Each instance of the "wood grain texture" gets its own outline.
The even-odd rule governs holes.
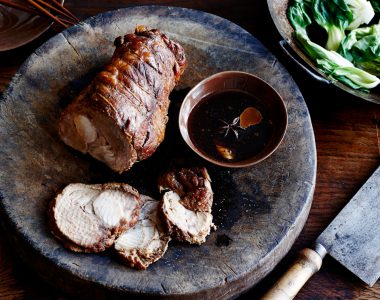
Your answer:
[[[20,285],[14,274],[14,269],[15,265],[13,259],[10,259],[11,257],[10,249],[6,245],[7,240],[0,234],[0,283],[1,281],[0,290],[0,299],[7,298],[9,299],[14,298],[20,298],[25,295],[25,291]]]
[[[318,253],[311,249],[307,248],[301,250],[297,259],[289,268],[285,274],[276,282],[272,288],[268,290],[261,300],[291,300],[298,294],[300,290],[311,277],[321,268],[322,262],[322,258]]]
[[[287,256],[270,275],[240,299],[258,299],[276,280],[285,271],[296,256],[297,252],[311,243],[355,193],[380,163],[380,122],[380,106],[364,102],[337,90],[312,81],[284,56],[277,45],[280,37],[272,22],[264,0],[258,1],[154,1],[160,3],[194,8],[211,12],[231,20],[246,29],[264,43],[288,69],[298,84],[308,105],[311,114],[317,142],[318,160],[317,184],[312,209],[307,223],[301,235]],[[321,269],[303,288],[295,299],[380,299],[380,282],[370,289],[332,259],[326,257]],[[0,230],[0,262],[8,261],[0,266],[0,291],[7,291],[5,299],[70,299],[62,293],[48,286],[32,272],[19,263],[18,259],[3,238],[4,232]],[[4,90],[13,75],[28,55],[48,38],[56,33],[53,28],[31,44],[10,52],[0,53],[0,90]],[[132,4],[150,3],[150,1],[97,1],[67,1],[70,8],[82,19],[100,12]]]
[[[29,42],[40,35],[47,30],[51,21],[48,19],[30,14],[27,12],[22,11],[2,5],[0,5],[0,14],[2,17],[2,27],[0,33],[0,38],[2,42],[0,46],[0,50],[3,51],[15,48],[25,44]]]
[[[0,159],[1,221],[13,235],[12,244],[18,249],[20,256],[51,283],[77,295],[91,297],[95,292],[102,292],[105,297],[129,293],[135,297],[158,296],[168,299],[229,299],[241,293],[256,283],[271,270],[287,252],[304,225],[310,208],[315,184],[316,152],[310,118],[304,101],[295,83],[276,58],[263,47],[260,42],[236,25],[217,16],[183,8],[156,6],[138,6],[104,13],[88,20],[54,37],[37,49],[25,62],[13,79],[0,104],[0,142],[2,146]],[[46,219],[47,204],[59,189],[72,182],[96,183],[103,182],[127,182],[143,193],[159,199],[156,184],[157,177],[169,166],[206,166],[213,182],[214,200],[214,222],[218,230],[212,233],[201,247],[194,247],[184,244],[173,244],[162,259],[143,272],[127,269],[107,255],[79,255],[66,250],[55,240],[47,228]],[[139,163],[125,174],[117,175],[91,159],[68,150],[56,134],[56,130],[59,114],[68,96],[77,94],[94,74],[111,57],[113,40],[118,36],[132,31],[143,20],[146,26],[160,29],[184,46],[189,66],[172,95],[166,138],[154,155],[148,160]],[[181,139],[176,121],[180,105],[187,90],[206,77],[218,72],[232,69],[253,73],[272,85],[282,97],[288,109],[288,130],[278,150],[258,166],[230,169],[218,167],[206,162],[193,153]],[[219,236],[229,236],[230,244],[221,246],[218,241]]]

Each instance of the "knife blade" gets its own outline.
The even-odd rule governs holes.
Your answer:
[[[380,175],[380,166],[376,171],[330,224],[317,239],[316,243],[321,245],[326,249],[327,253],[370,286],[373,286],[380,276]]]
[[[370,286],[373,286],[380,276],[380,174],[380,165],[377,169],[343,209],[320,235],[315,242],[313,249],[305,249],[301,251],[299,257],[296,261],[288,270],[262,298],[264,300],[278,300],[293,299],[310,277],[320,269],[323,259],[327,253]]]

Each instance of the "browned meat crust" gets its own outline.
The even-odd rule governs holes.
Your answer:
[[[183,168],[170,171],[160,176],[158,183],[160,191],[165,190],[171,190],[178,194],[181,198],[180,203],[190,210],[194,211],[211,212],[211,208],[213,200],[213,194],[210,183],[211,181],[206,168],[202,167],[194,167],[192,168]]]
[[[166,124],[168,120],[169,95],[185,69],[186,61],[183,48],[156,29],[149,30],[143,26],[137,26],[134,34],[128,34],[115,40],[116,49],[110,62],[62,113],[59,128],[60,137],[66,144],[84,153],[88,153],[105,163],[115,171],[120,173],[127,170],[138,160],[142,160],[152,155],[164,138]]]

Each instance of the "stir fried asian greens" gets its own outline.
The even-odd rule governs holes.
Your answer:
[[[380,24],[367,25],[376,18],[374,14],[380,12],[380,0],[293,0],[288,9],[288,17],[294,29],[294,35],[301,48],[316,63],[317,67],[333,80],[337,80],[355,89],[360,89],[366,91],[375,87],[380,83],[380,79],[376,75],[380,76]],[[327,35],[327,40],[325,48],[310,39],[308,32],[308,28],[311,24],[313,26],[318,25],[326,31]]]

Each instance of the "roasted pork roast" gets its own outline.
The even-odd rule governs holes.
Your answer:
[[[170,237],[164,227],[159,214],[158,207],[160,202],[149,197],[141,195],[142,206],[139,219],[136,225],[121,235],[119,237],[115,242],[115,248],[120,257],[130,266],[139,269],[146,269],[151,264],[159,259],[163,256],[167,249]]]
[[[137,161],[145,159],[152,155],[164,138],[166,124],[168,120],[167,114],[170,101],[168,97],[185,69],[186,61],[183,48],[177,43],[170,40],[167,36],[156,29],[149,30],[143,26],[137,26],[134,34],[128,34],[115,40],[116,49],[110,62],[74,100],[63,112],[59,124],[59,135],[66,144],[83,153],[87,153],[106,164],[115,171],[121,173],[127,170]]]
[[[127,184],[115,183],[87,185],[86,184],[74,183],[67,186],[56,197],[50,204],[48,212],[49,216],[49,221],[53,234],[62,241],[65,247],[73,251],[80,252],[100,252],[113,245],[116,237],[136,224],[139,218],[140,206],[140,195],[136,190]]]
[[[205,168],[191,168],[187,169],[183,168],[176,170],[170,171],[162,175],[159,180],[159,190],[168,190],[164,193],[160,208],[164,217],[166,227],[172,238],[181,241],[186,241],[192,244],[201,244],[206,241],[206,236],[210,234],[210,229],[216,226],[212,222],[213,217],[211,213],[211,209],[213,200],[213,194],[210,182],[210,178]]]

